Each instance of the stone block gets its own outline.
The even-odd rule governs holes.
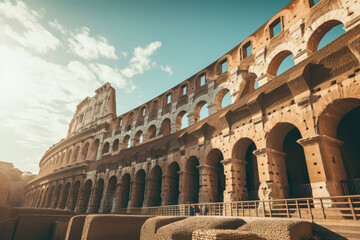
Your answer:
[[[154,217],[147,220],[146,221],[143,225],[141,229],[141,231],[140,240],[156,239],[155,238],[155,236],[159,228],[171,223],[185,219],[187,217],[177,217],[165,216],[161,216],[159,217]]]
[[[64,240],[66,235],[67,228],[69,223],[69,221],[56,221],[53,226],[52,236],[51,240]]]
[[[55,209],[37,208],[29,208],[15,207],[17,208],[12,208],[11,211],[10,217],[13,218],[24,214],[28,215],[32,214],[39,215],[67,215],[72,216],[76,214],[72,211]]]
[[[169,224],[164,226],[159,229],[156,235],[155,239],[178,240],[191,240],[193,231],[199,230],[220,229],[236,229],[245,224],[245,221],[240,218],[230,217],[189,217],[189,218]]]
[[[111,239],[118,239],[135,240],[139,240],[141,228],[145,221],[154,216],[145,216],[123,215],[102,215],[88,215],[85,219],[84,227],[82,236],[82,240],[88,240]]]
[[[293,220],[271,219],[264,219],[262,220],[257,220],[249,222],[237,229],[237,230],[242,231],[246,231],[254,233],[261,237],[263,237],[269,240],[297,240],[306,239],[312,237],[312,226],[310,222],[299,220]]]
[[[56,215],[20,215],[18,218],[17,224],[14,231],[14,235],[13,240],[51,240],[52,234],[54,227],[54,222],[59,221],[68,222],[72,216]]]
[[[79,215],[71,218],[70,222],[69,220],[68,228],[67,228],[65,240],[80,240],[82,236],[83,229],[86,216],[87,215]]]
[[[242,232],[234,230],[213,229],[209,230],[197,230],[193,232],[192,236],[192,240],[264,240],[266,239],[260,237],[253,233],[249,232]]]

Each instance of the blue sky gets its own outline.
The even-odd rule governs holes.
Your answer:
[[[261,26],[289,2],[284,0],[259,0],[255,2],[250,1],[228,0],[219,1],[209,0],[191,0],[173,1],[165,0],[119,1],[71,0],[56,1],[34,0],[24,2],[20,1],[0,1],[0,88],[0,115],[2,119],[0,123],[0,161],[13,162],[19,169],[37,172],[39,159],[48,148],[66,136],[69,123],[79,102],[87,96],[93,96],[96,88],[108,81],[116,88],[117,115],[121,114],[144,103],[191,76],[213,62],[235,46]]]

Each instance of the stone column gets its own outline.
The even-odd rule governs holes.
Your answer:
[[[143,206],[145,207],[154,206],[154,202],[155,200],[153,194],[155,187],[156,181],[152,179],[149,177],[147,177],[145,187],[144,195],[144,199]]]
[[[162,178],[162,187],[161,192],[162,206],[169,205],[173,205],[174,203],[172,197],[178,192],[178,188],[175,188],[174,184],[175,186],[176,177],[167,175],[163,175]]]
[[[104,210],[106,213],[105,209],[106,211],[109,205],[109,181],[107,181],[107,182],[103,187],[103,191],[100,204],[99,211],[97,212],[102,213],[104,213]]]
[[[247,162],[242,160],[229,158],[221,161],[221,162],[224,166],[224,170],[226,178],[226,188],[224,192],[224,202],[230,202],[234,201],[247,200],[248,198],[247,190],[245,186],[246,186],[246,166]]]
[[[117,183],[116,185],[116,189],[114,195],[114,202],[113,206],[111,210],[111,213],[118,213],[121,207],[121,203],[124,201],[122,193],[122,187],[123,187],[121,183]]]
[[[339,140],[325,135],[318,135],[305,139],[299,139],[297,142],[303,146],[312,189],[313,197],[322,197],[343,195],[340,181],[347,179],[346,173],[344,167],[340,147],[344,143]]]
[[[96,190],[97,190],[96,184],[92,187],[90,197],[88,205],[86,212],[87,213],[93,213],[95,209],[96,194]]]
[[[199,201],[200,203],[209,202],[216,202],[216,197],[218,193],[218,168],[207,165],[200,165],[196,167],[199,169]]]
[[[186,184],[186,181],[189,176],[193,174],[192,173],[187,171],[179,171],[177,172],[179,175],[179,199],[178,203],[181,204],[183,204],[192,203],[191,194],[190,196],[191,190],[191,186],[188,185],[190,184]]]
[[[133,189],[137,187],[133,186],[137,183],[133,180],[131,180],[130,183],[130,189],[129,196],[128,209],[129,207],[131,208],[135,206],[133,206],[134,202],[134,201],[136,197],[137,196],[133,196],[134,192],[137,192]]]
[[[286,170],[285,159],[286,153],[272,149],[265,148],[253,151],[257,158],[260,184],[258,192],[259,198],[261,200],[282,199],[287,198],[289,193],[289,189]]]
[[[72,194],[73,196],[74,183],[72,183],[70,187],[68,195],[66,201],[64,210],[71,210],[71,206],[70,205],[72,201],[73,197]]]

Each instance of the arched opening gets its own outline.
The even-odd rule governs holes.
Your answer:
[[[114,151],[115,152],[119,150],[119,139],[117,139],[113,142],[112,151]]]
[[[223,88],[225,89],[220,90],[217,94],[215,98],[215,103],[214,101],[215,107],[215,111],[218,111],[228,106],[232,103],[229,89]]]
[[[109,152],[110,147],[110,143],[108,142],[107,141],[104,145],[102,150],[102,154],[105,154]]]
[[[135,134],[134,139],[134,144],[135,146],[141,143],[142,143],[143,139],[143,132],[140,130]]]
[[[121,180],[121,193],[120,202],[119,204],[120,208],[127,208],[129,200],[130,185],[131,179],[129,174],[124,174]]]
[[[132,203],[132,207],[142,207],[143,205],[144,199],[145,185],[146,179],[146,175],[145,171],[141,169],[136,173],[133,185],[134,183],[132,191],[133,189]]]
[[[66,154],[67,153],[63,152],[61,158],[61,165],[64,166],[66,165],[65,158]]]
[[[66,205],[67,200],[69,195],[70,187],[71,184],[69,183],[68,182],[65,186],[65,187],[63,191],[62,199],[60,205],[60,209],[64,209]]]
[[[96,160],[99,146],[99,139],[96,139],[93,143],[91,147],[89,156],[89,160]]]
[[[233,150],[232,155],[234,164],[237,168],[239,177],[234,176],[235,179],[241,179],[241,181],[245,180],[245,183],[240,181],[238,185],[246,187],[243,191],[239,193],[240,200],[258,200],[258,189],[260,184],[259,179],[257,162],[257,158],[253,153],[256,149],[256,145],[251,139],[247,138],[242,138],[235,144]],[[233,173],[236,174],[236,172]]]
[[[194,155],[187,160],[185,168],[186,169],[186,173],[184,173],[186,177],[185,183],[183,186],[184,195],[185,203],[198,203],[199,197],[198,199],[199,191],[199,170],[198,168],[199,164],[199,160]]]
[[[159,135],[161,135],[165,136],[170,134],[171,132],[171,122],[169,118],[167,118],[162,122],[160,130]]]
[[[201,102],[197,103],[194,109],[193,115],[194,119],[194,122],[196,122],[200,121],[205,118],[208,117],[209,113],[208,112],[208,103],[207,105],[206,101],[199,101]]]
[[[101,177],[97,182],[94,191],[95,189],[95,193],[94,195],[95,199],[94,202],[94,206],[93,213],[97,213],[99,210],[103,194],[104,186],[104,181]]]
[[[224,172],[224,167],[222,163],[221,162],[224,158],[222,152],[218,149],[212,149],[209,153],[206,160],[207,165],[211,167],[204,168],[204,172],[206,172],[209,179],[208,186],[210,188],[210,192],[207,194],[210,194],[209,199],[212,202],[223,202],[224,193],[226,185],[226,180]]]
[[[69,165],[71,162],[70,163],[72,152],[71,148],[69,151],[68,149],[66,160],[66,165]]]
[[[41,207],[41,201],[43,197],[44,193],[44,189],[42,189],[40,193],[39,198],[36,205],[37,208]]]
[[[349,98],[334,101],[333,103],[329,104],[319,118],[319,133],[341,141],[338,145],[334,145],[332,149],[328,145],[331,165],[336,168],[336,172],[333,173],[340,182],[343,194],[346,195],[356,195],[360,194],[360,163],[359,159],[360,153],[360,128],[359,124],[360,120],[360,99]]]
[[[169,202],[166,204],[171,205],[176,205],[178,204],[179,192],[179,176],[178,171],[180,171],[180,168],[178,163],[176,162],[174,162],[169,165],[167,175],[168,195]]]
[[[177,131],[185,128],[188,127],[188,115],[186,111],[182,111],[177,115],[176,120],[175,126]]]
[[[103,210],[104,213],[108,213],[112,212],[114,205],[115,195],[117,180],[116,176],[112,176],[109,180],[108,185],[106,190],[105,199]]]
[[[336,39],[340,36],[345,33],[344,26],[344,24],[338,20],[331,20],[329,21],[324,23],[317,28],[312,34],[308,41],[307,46],[307,50],[309,54],[311,54],[319,50]]]
[[[83,148],[81,154],[79,161],[82,162],[80,161],[85,161],[87,156],[89,147],[89,143],[86,143]]]
[[[76,163],[78,159],[80,149],[79,145],[78,148],[77,146],[74,152],[74,154],[72,158],[72,163]]]
[[[54,200],[52,206],[52,208],[56,208],[57,207],[60,196],[60,195],[62,188],[62,184],[60,184],[57,188],[55,193]]]
[[[131,140],[130,142],[130,136],[128,135],[126,135],[123,140],[122,149],[125,149],[130,148],[131,144],[130,145]]]
[[[92,186],[92,182],[90,179],[86,181],[84,187],[82,191],[81,196],[79,207],[79,213],[85,213],[87,210],[90,198]]]
[[[55,188],[56,187],[52,186],[49,192],[46,202],[44,206],[45,208],[49,208],[52,200]]]
[[[156,135],[156,127],[155,125],[151,125],[148,129],[147,131],[146,138],[146,139],[150,139],[155,137]]]
[[[46,199],[48,196],[49,191],[49,187],[47,187],[43,196],[43,199],[41,204],[41,208],[44,208],[45,207],[45,203]]]
[[[286,50],[284,50],[276,55],[271,61],[268,67],[267,74],[268,80],[270,80],[281,74],[289,69],[295,65],[295,63],[293,59],[293,55],[290,51]]]
[[[273,173],[279,176],[284,189],[284,197],[299,198],[312,197],[312,191],[304,151],[302,146],[297,141],[302,138],[300,131],[293,124],[287,123],[278,123],[270,132],[267,138],[267,147],[279,151],[271,156],[279,163],[279,172]]]
[[[80,181],[76,181],[76,182],[73,187],[71,194],[69,205],[69,209],[73,211],[75,209],[78,197],[79,196],[80,186],[81,185]]]
[[[159,166],[155,166],[150,172],[148,181],[147,185],[148,187],[147,206],[161,206],[162,204],[161,194],[162,186],[162,170]]]

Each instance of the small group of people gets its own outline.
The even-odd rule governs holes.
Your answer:
[[[199,216],[200,214],[200,210],[199,205],[190,205],[189,210],[189,215],[192,216]],[[201,215],[207,215],[208,213],[208,207],[206,205],[202,205],[201,210]]]

